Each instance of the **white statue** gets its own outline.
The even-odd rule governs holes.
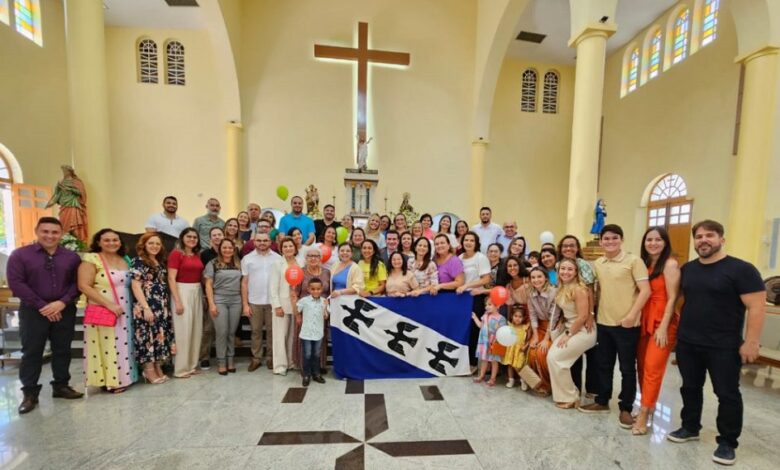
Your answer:
[[[367,170],[368,146],[373,139],[373,137],[369,138],[366,142],[365,138],[359,135],[357,136],[358,142],[358,151],[357,160],[358,168],[361,172]]]
[[[359,214],[367,211],[366,204],[367,189],[363,183],[359,183],[357,186],[356,197],[357,201],[356,206],[356,210]]]

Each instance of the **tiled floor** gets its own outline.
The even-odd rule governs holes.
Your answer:
[[[266,369],[246,373],[246,363],[239,363],[239,372],[223,378],[213,370],[188,380],[174,379],[163,385],[140,384],[117,396],[92,391],[83,401],[51,400],[49,387],[44,385],[39,408],[21,418],[16,411],[20,396],[16,367],[8,366],[0,373],[0,469],[233,469],[353,469],[437,468],[446,469],[564,469],[568,468],[635,469],[714,468],[710,456],[715,444],[715,399],[708,384],[705,390],[705,409],[701,442],[674,444],[665,440],[666,433],[679,425],[680,379],[675,367],[669,367],[652,433],[638,438],[617,426],[617,413],[595,416],[555,409],[550,400],[538,398],[519,390],[472,384],[469,378],[367,381],[348,384],[331,378],[323,385],[312,383],[304,393],[297,375],[274,376]],[[745,424],[738,455],[737,469],[776,469],[780,458],[780,371],[752,366],[744,370],[742,391],[745,403]],[[73,377],[82,376],[78,362],[74,360]],[[50,378],[47,364],[42,384]]]

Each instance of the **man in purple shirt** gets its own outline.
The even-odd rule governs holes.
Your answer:
[[[35,230],[37,242],[13,251],[8,261],[7,276],[9,287],[21,301],[19,313],[22,357],[19,373],[24,398],[18,409],[20,414],[28,413],[36,407],[41,387],[38,383],[41,372],[45,344],[49,339],[52,352],[53,398],[77,399],[84,395],[69,386],[70,375],[69,369],[76,314],[75,302],[80,295],[77,286],[77,271],[81,260],[77,254],[58,245],[64,233],[60,221],[52,217],[42,217],[38,222]]]

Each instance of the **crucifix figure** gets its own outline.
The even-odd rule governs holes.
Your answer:
[[[409,66],[410,62],[410,54],[406,53],[368,49],[368,23],[358,22],[358,44],[357,48],[321,45],[314,44],[314,54],[316,58],[324,58],[341,60],[356,61],[358,66],[357,93],[357,141],[356,155],[359,155],[361,142],[367,145],[366,133],[367,123],[367,85],[368,63],[399,65]]]

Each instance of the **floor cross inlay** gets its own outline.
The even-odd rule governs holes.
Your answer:
[[[258,443],[258,446],[284,445],[332,444],[355,443],[359,445],[336,459],[335,470],[365,470],[365,446],[369,445],[392,457],[412,457],[458,455],[470,455],[475,453],[467,439],[394,442],[368,442],[390,429],[385,398],[384,394],[365,394],[364,382],[360,380],[347,380],[345,394],[364,394],[364,440],[361,441],[341,431],[304,431],[282,432],[265,432]],[[424,401],[444,401],[444,397],[437,386],[420,386]],[[307,389],[292,387],[287,392],[282,403],[302,403]]]

